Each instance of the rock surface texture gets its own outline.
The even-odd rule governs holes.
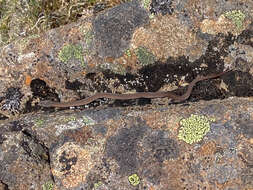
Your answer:
[[[1,168],[0,175],[2,184],[11,189],[43,189],[50,185],[57,189],[163,189],[252,189],[252,177],[253,151],[252,147],[253,101],[247,98],[231,98],[220,102],[219,100],[203,101],[186,105],[173,105],[159,108],[145,107],[136,107],[131,110],[120,108],[93,109],[76,112],[65,112],[33,114],[29,114],[17,120],[7,121],[0,125],[1,129],[0,143],[1,151]],[[201,139],[196,138],[201,132],[197,129],[207,125],[206,133],[201,135]],[[179,130],[188,130],[184,134],[185,139],[180,139]],[[186,139],[190,139],[197,142],[189,143]]]
[[[18,39],[6,46],[0,47],[0,190],[114,190],[215,190],[253,190],[253,26],[253,2],[249,0],[212,1],[204,0],[147,0],[139,1],[133,0],[90,16],[83,17],[79,22],[59,27],[42,34]],[[232,70],[218,78],[198,82],[187,101],[176,104],[166,99],[155,99],[119,100],[101,99],[80,107],[61,109],[39,107],[38,102],[46,100],[65,102],[85,98],[98,92],[121,93],[168,91],[181,95],[185,92],[188,84],[199,75],[205,75],[219,73],[225,70]]]

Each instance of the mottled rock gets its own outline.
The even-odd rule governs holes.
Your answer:
[[[118,57],[122,56],[124,52],[128,47],[133,33],[136,28],[142,26],[148,22],[148,15],[146,11],[138,5],[138,1],[135,0],[130,2],[123,4],[117,7],[113,8],[104,14],[97,16],[94,21],[93,26],[95,34],[96,41],[96,45],[98,49],[98,54],[103,57]]]
[[[174,0],[172,1],[158,1],[159,6],[165,4],[174,13],[165,15],[157,14],[152,16],[148,13],[151,1],[140,2],[136,1],[128,2],[104,11],[93,17],[85,17],[78,22],[56,28],[47,32],[18,39],[12,43],[0,48],[0,118],[10,118],[17,115],[37,110],[36,103],[42,99],[48,99],[56,101],[69,101],[89,96],[97,92],[109,92],[124,93],[140,91],[151,91],[171,89],[176,89],[179,83],[184,86],[199,74],[215,73],[230,67],[243,72],[238,72],[239,77],[235,77],[229,86],[229,79],[226,84],[222,83],[222,92],[214,88],[215,84],[208,89],[198,88],[205,93],[210,92],[207,99],[226,97],[231,95],[248,96],[252,94],[252,40],[252,1],[196,1]],[[11,101],[5,97],[9,88],[18,89],[20,94],[18,99],[13,96]],[[90,107],[101,105],[110,101],[95,101]],[[142,99],[137,104],[145,103]],[[128,100],[124,105],[130,105]],[[237,79],[240,84],[236,86]]]
[[[107,109],[82,111],[77,113],[73,111],[68,113],[61,112],[34,116],[28,115],[15,121],[7,121],[0,125],[1,132],[0,141],[1,168],[0,175],[1,183],[5,185],[10,189],[29,189],[33,187],[40,189],[53,186],[57,189],[133,189],[137,188],[142,189],[182,189],[186,188],[193,189],[245,189],[249,189],[253,187],[251,182],[252,172],[250,168],[253,162],[252,153],[252,137],[244,129],[250,127],[252,122],[253,106],[252,98],[244,99],[235,98],[231,100],[215,101],[192,103],[183,107],[171,105],[162,108],[146,107],[136,107],[131,110],[115,108]],[[205,117],[212,118],[209,130],[201,141],[190,144],[178,138],[181,118],[187,118],[193,113],[200,116],[205,112]],[[223,112],[213,111],[213,108],[219,107],[222,102]],[[249,126],[245,127],[245,121]]]
[[[248,0],[214,1],[202,0],[179,0],[161,1],[154,5],[157,12],[170,13],[165,15],[157,14],[152,16],[148,13],[151,1],[142,2],[144,7],[137,1],[131,1],[100,13],[93,17],[86,16],[78,22],[57,28],[41,34],[19,39],[8,45],[0,48],[0,189],[28,189],[49,190],[53,189],[72,190],[82,189],[89,190],[131,190],[139,189],[143,190],[220,189],[238,189],[247,190],[252,189],[253,141],[252,127],[253,119],[253,87],[252,50],[253,44],[252,1]],[[69,109],[42,108],[37,105],[40,100],[69,101],[85,98],[99,92],[126,93],[164,91],[172,91],[181,96],[186,90],[186,86],[198,75],[206,75],[221,72],[229,68],[233,70],[216,79],[201,81],[196,84],[188,100],[179,104],[175,104],[166,98],[160,99],[162,103],[152,104],[150,99],[128,100],[99,99],[87,105]]]
[[[5,124],[1,124],[0,131],[1,136],[0,149],[0,181],[9,189],[32,189],[30,188],[38,189],[42,189],[42,186],[46,183],[53,180],[50,174],[49,155],[48,149],[44,145],[28,132],[26,130],[29,124],[22,123],[17,120],[13,122],[9,122]]]

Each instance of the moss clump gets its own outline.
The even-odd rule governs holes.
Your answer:
[[[128,179],[131,185],[136,186],[140,183],[140,179],[138,175],[137,174],[133,174],[129,176]]]
[[[50,181],[48,182],[44,184],[43,183],[42,190],[53,190],[54,185],[53,182]]]
[[[229,18],[228,19],[232,20],[234,24],[235,24],[238,29],[242,27],[242,24],[246,16],[245,15],[241,10],[232,10],[234,11],[229,11],[225,13],[225,17]]]
[[[61,50],[58,55],[58,57],[62,62],[67,64],[71,59],[75,59],[81,62],[81,63],[84,67],[83,49],[81,45],[77,45],[69,44],[65,46],[61,49]]]
[[[214,121],[211,119],[206,118],[208,117],[196,115],[191,115],[189,118],[180,120],[180,124],[181,128],[179,130],[178,138],[181,140],[185,141],[186,143],[193,144],[193,143],[201,141],[203,137],[207,134],[208,131],[210,131],[210,121]]]
[[[140,47],[138,48],[137,48],[135,52],[138,60],[142,66],[149,65],[149,64],[153,64],[155,61],[155,56],[151,53],[145,48],[144,47]]]

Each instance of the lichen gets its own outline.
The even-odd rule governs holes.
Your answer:
[[[42,190],[53,190],[54,185],[53,182],[49,181],[50,182],[46,182],[44,185],[43,183]]]
[[[90,52],[90,50],[89,50],[91,47],[94,36],[93,32],[90,30],[86,31],[84,34],[84,38],[86,45],[86,47],[84,51],[85,51],[85,54],[89,54]]]
[[[140,183],[140,179],[138,175],[137,174],[133,174],[129,176],[128,175],[128,179],[130,183],[132,186],[136,186]]]
[[[89,31],[85,32],[84,36],[86,44],[90,45],[92,41],[92,39],[94,36],[93,32],[91,30],[87,30]]]
[[[170,14],[170,16],[173,12],[174,11],[172,7],[172,1],[174,0],[152,0],[150,7],[150,12],[154,14],[158,14],[161,13],[163,15]]]
[[[19,113],[21,106],[21,102],[23,95],[20,90],[19,88],[11,87],[7,89],[5,97],[2,101],[0,105],[0,110],[9,112],[10,113],[14,115],[17,113]]]
[[[74,116],[69,116],[71,117],[64,118],[64,122],[76,121],[76,117]]]
[[[195,115],[191,115],[189,118],[180,120],[180,124],[181,128],[179,130],[178,138],[181,140],[185,141],[186,143],[193,144],[193,143],[201,141],[203,137],[207,134],[208,131],[210,131],[210,121],[215,121],[212,119],[210,119],[204,116]]]
[[[233,11],[229,11],[224,14],[226,18],[230,19],[235,24],[238,29],[242,27],[243,22],[246,16],[245,15],[241,10],[231,10]]]
[[[94,188],[92,189],[96,189],[102,185],[104,184],[100,181],[96,182],[98,183],[94,183]]]
[[[66,64],[72,59],[75,59],[81,62],[81,66],[82,65],[84,66],[83,49],[81,45],[67,44],[69,45],[65,45],[61,50],[58,55],[59,60]]]
[[[155,56],[146,49],[147,48],[142,47],[138,47],[135,52],[138,59],[138,60],[142,66],[149,65],[149,64],[153,64],[155,61]]]
[[[35,123],[36,126],[40,127],[44,124],[44,120],[42,119],[37,119]]]
[[[32,40],[36,38],[39,38],[40,37],[39,34],[32,34],[32,35],[22,38],[19,39],[14,42],[15,46],[16,46],[18,47],[20,52],[24,52],[23,51],[27,46],[30,42]]]
[[[147,24],[149,20],[148,16],[147,11],[140,6],[139,1],[131,1],[127,3],[123,3],[120,5],[107,11],[107,12],[97,15],[93,22],[92,27],[95,35],[95,39],[97,54],[98,57],[104,58],[108,57],[115,58],[121,58],[127,48],[129,48],[129,44],[131,43],[131,39],[135,30],[139,27]]]
[[[108,63],[103,63],[99,65],[99,68],[105,71],[105,70],[109,70],[114,73],[116,74],[125,75],[126,75],[127,72],[125,67],[121,64],[116,63],[112,63],[106,62]]]
[[[83,118],[77,118],[74,116],[67,117],[63,116],[63,117],[58,118],[60,124],[59,124],[54,128],[56,128],[56,132],[55,133],[57,136],[61,134],[62,132],[66,130],[77,129],[81,128],[85,125],[92,125],[96,122],[87,116],[83,116]]]
[[[151,4],[152,0],[142,0],[141,2],[144,8],[150,12],[150,13],[149,15],[150,20],[151,19],[154,18],[155,14],[152,12],[151,12],[150,11],[151,7]]]
[[[86,125],[94,125],[95,123],[95,121],[89,117],[88,116],[84,116],[82,117],[83,121],[82,122]]]
[[[126,56],[131,57],[131,51],[132,50],[128,49],[125,51],[125,55],[128,55]]]
[[[150,6],[151,0],[142,0],[143,7],[148,10]]]

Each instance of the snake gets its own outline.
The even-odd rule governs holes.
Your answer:
[[[47,100],[39,102],[38,105],[42,107],[57,107],[62,108],[86,105],[98,99],[105,98],[107,98],[117,100],[127,100],[132,99],[147,98],[151,99],[158,98],[165,98],[165,97],[169,98],[174,102],[178,103],[182,102],[186,100],[190,97],[192,90],[194,86],[197,82],[209,79],[216,78],[223,75],[230,71],[226,71],[216,74],[211,74],[206,76],[198,75],[194,80],[189,83],[187,90],[183,95],[177,95],[174,93],[170,91],[166,91],[146,92],[140,92],[124,94],[108,93],[97,93],[91,96],[84,99],[71,101],[67,102],[59,102],[51,101]]]

